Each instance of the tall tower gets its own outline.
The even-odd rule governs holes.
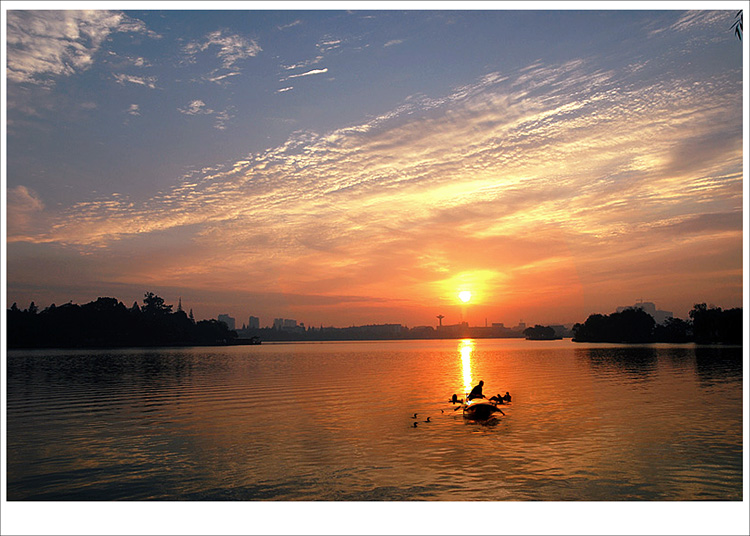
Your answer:
[[[439,321],[439,327],[442,327],[442,320],[444,317],[444,315],[437,315],[437,317]]]

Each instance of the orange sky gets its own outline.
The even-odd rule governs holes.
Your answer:
[[[570,323],[643,299],[684,318],[694,303],[707,302],[727,308],[742,305],[743,222],[742,71],[731,35],[717,45],[715,19],[694,17],[670,28],[706,45],[701,51],[692,40],[685,50],[644,45],[615,68],[592,49],[589,56],[538,60],[502,70],[491,70],[441,95],[414,96],[379,114],[327,130],[294,132],[284,143],[184,173],[158,192],[145,196],[113,191],[86,195],[72,204],[56,203],[14,178],[8,182],[8,303],[84,302],[108,294],[130,304],[151,290],[176,305],[178,298],[201,319],[229,312],[241,325],[252,314],[268,326],[275,317],[294,318],[309,325],[353,325],[390,322],[410,325],[435,325],[439,313],[447,325],[463,319],[476,326],[487,322]],[[462,308],[457,293],[469,289],[473,300]],[[733,68],[711,68],[719,56]],[[642,39],[661,39],[653,28]]]

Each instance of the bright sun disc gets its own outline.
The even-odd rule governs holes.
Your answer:
[[[471,297],[471,292],[469,291],[461,291],[458,295],[459,299],[463,302],[466,303],[470,301]]]

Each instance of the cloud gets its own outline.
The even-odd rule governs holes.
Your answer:
[[[342,45],[342,40],[338,39],[328,38],[325,40],[320,42],[315,46],[319,49],[321,53],[325,53],[334,50],[338,48]]]
[[[219,130],[225,130],[228,122],[235,117],[230,113],[229,109],[216,113],[216,121],[213,127]]]
[[[231,72],[219,75],[206,78],[208,81],[216,83],[222,83],[232,77],[237,76],[241,74],[238,70],[234,72]]]
[[[326,133],[297,132],[282,145],[220,166],[210,166],[143,204],[122,196],[77,203],[34,239],[70,244],[82,249],[116,248],[168,234],[175,244],[198,255],[203,262],[189,267],[168,262],[152,269],[151,278],[199,282],[206,287],[222,284],[277,287],[287,294],[302,294],[315,287],[317,294],[379,296],[384,294],[439,301],[461,273],[497,296],[515,296],[523,290],[528,302],[581,286],[578,277],[603,288],[619,268],[619,279],[646,291],[659,292],[659,275],[645,275],[644,266],[660,267],[678,253],[687,263],[709,245],[713,251],[741,243],[742,185],[741,86],[731,73],[716,75],[709,84],[694,84],[693,73],[631,80],[632,72],[600,70],[583,61],[554,65],[538,63],[512,73],[490,73],[440,98],[413,97],[396,109],[362,123]],[[180,111],[190,115],[217,113],[196,99]],[[710,142],[724,128],[727,135]]]
[[[327,67],[322,69],[315,69],[302,73],[298,74],[290,75],[283,79],[282,81],[290,79],[309,76],[319,74],[323,74],[328,72]]]
[[[129,115],[140,116],[140,109],[138,104],[131,104],[127,112]]]
[[[94,64],[96,56],[103,44],[112,33],[121,32],[139,33],[157,37],[153,32],[149,32],[143,23],[120,12],[100,10],[81,11],[63,10],[57,11],[35,10],[31,11],[13,10],[7,12],[7,76],[9,81],[18,83],[51,84],[56,77],[68,76],[85,71]]]
[[[276,27],[280,30],[285,30],[292,27],[302,24],[302,20],[297,19],[291,23],[284,25],[278,26]]]
[[[696,11],[698,10],[691,10],[680,14],[678,20],[670,26],[670,30],[677,31],[686,31],[693,30],[697,27],[701,27],[706,26],[710,27],[721,26],[723,22],[732,21],[733,12],[720,11],[714,10],[710,11],[706,10]]]
[[[281,93],[289,91],[293,89],[293,86],[288,86],[290,87],[286,87],[279,89],[275,92],[280,93]]]
[[[9,239],[23,236],[35,230],[34,220],[43,212],[45,206],[38,194],[33,190],[23,185],[19,185],[15,187],[7,190],[7,197],[8,237]]]
[[[201,100],[193,100],[186,107],[177,109],[183,114],[190,115],[212,114],[215,112],[211,109],[206,107],[205,103]]]
[[[289,65],[282,65],[283,70],[292,70],[300,68],[305,68],[318,63],[323,60],[323,55],[319,55],[314,58],[301,62]]]
[[[183,50],[189,57],[193,57],[199,53],[216,49],[216,57],[220,60],[224,69],[230,69],[234,67],[236,63],[242,60],[257,56],[263,50],[255,40],[246,38],[236,34],[228,34],[222,30],[218,30],[207,34],[203,41],[194,41],[187,44]]]
[[[131,75],[123,74],[113,74],[114,79],[120,84],[124,85],[128,83],[145,86],[151,89],[156,89],[156,77],[140,77]]]
[[[178,108],[178,111],[186,115],[213,115],[215,118],[214,128],[218,130],[225,130],[229,121],[235,117],[230,111],[232,107],[226,109],[222,111],[216,111],[207,107],[203,100],[192,100],[185,108]]]
[[[384,47],[385,48],[396,45],[401,44],[404,42],[402,39],[398,39],[394,40],[391,40],[387,42],[383,45]]]

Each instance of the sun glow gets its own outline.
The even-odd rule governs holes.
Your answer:
[[[459,298],[462,302],[467,303],[471,300],[472,295],[470,291],[460,291],[458,295]]]

